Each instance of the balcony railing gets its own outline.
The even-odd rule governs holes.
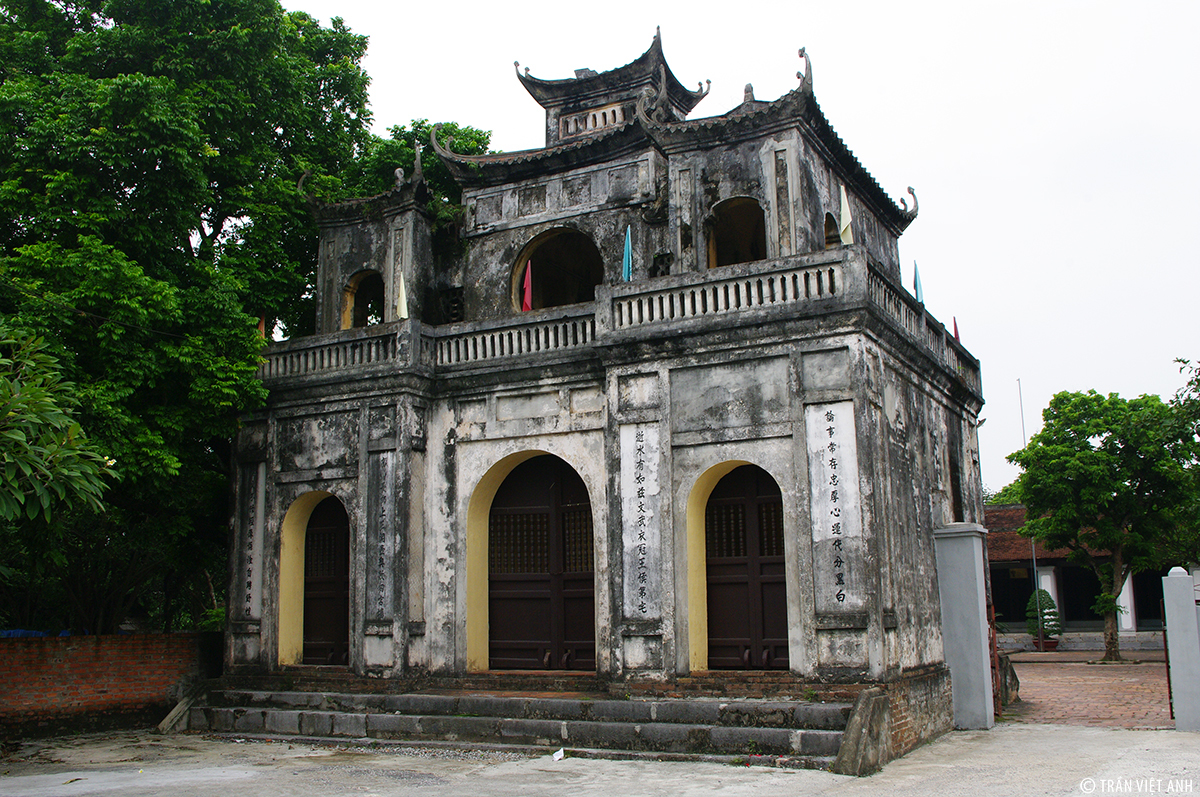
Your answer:
[[[385,325],[343,331],[327,335],[307,336],[273,344],[268,348],[258,372],[260,378],[267,381],[339,372],[348,369],[359,369],[375,367],[393,367],[407,363],[407,328],[403,324],[393,323]]]
[[[431,343],[432,364],[435,368],[517,358],[527,354],[556,352],[590,347],[595,337],[595,318],[590,306],[584,308],[565,308],[549,311],[550,317],[543,313],[523,317],[515,322],[511,321],[485,325],[454,325],[426,330]]]
[[[641,289],[629,295],[618,289],[612,300],[613,329],[625,329],[649,324],[736,313],[761,308],[792,306],[837,296],[844,291],[841,263],[820,264],[805,267],[784,261],[769,263],[775,269],[754,273],[730,274],[726,272],[710,272],[667,278],[677,284],[649,290]]]
[[[981,378],[978,364],[941,324],[927,314],[921,304],[894,286],[878,271],[871,269],[868,275],[868,296],[870,303],[899,325],[911,339],[927,350],[935,359],[958,375],[976,393],[981,393]]]
[[[533,312],[502,320],[430,327],[413,320],[301,338],[270,345],[259,373],[265,381],[343,378],[350,369],[383,372],[409,368],[456,370],[483,367],[511,367],[518,364],[584,356],[597,345],[672,336],[710,323],[720,327],[742,323],[755,324],[830,309],[870,308],[899,328],[900,333],[961,379],[977,394],[980,390],[979,365],[925,309],[885,273],[868,265],[859,250],[843,249],[802,256],[739,265],[705,272],[674,275],[649,281],[598,286],[596,302]]]

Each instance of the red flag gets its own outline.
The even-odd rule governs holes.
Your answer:
[[[953,317],[953,326],[954,336],[956,341],[960,341],[959,332],[957,325],[956,317]]]
[[[527,264],[523,282],[523,287],[522,312],[527,312],[532,310],[532,296],[531,273],[531,268],[532,264],[530,260]]]

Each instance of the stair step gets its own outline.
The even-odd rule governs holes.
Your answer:
[[[207,692],[186,712],[188,730],[253,735],[363,739],[392,744],[431,744],[444,743],[546,747],[606,751],[603,755],[724,756],[779,766],[829,768],[837,754],[860,684],[810,684],[787,672],[698,673],[669,682],[611,683],[591,673],[506,672],[448,676],[417,676],[400,679],[365,678],[339,667],[294,667],[269,675],[230,675],[207,684]]]
[[[585,747],[688,753],[745,753],[829,757],[837,754],[843,733],[839,730],[717,725],[663,721],[639,722],[611,720],[568,720],[494,716],[471,716],[436,714],[403,714],[261,708],[203,707],[189,710],[189,729],[222,732],[267,733],[281,735],[506,743],[510,744]]]
[[[732,727],[768,727],[802,729],[843,730],[852,705],[844,703],[824,703],[777,700],[720,700],[711,698],[654,700],[634,699],[543,698],[523,695],[439,694],[381,694],[290,692],[224,689],[210,691],[206,705],[215,708],[262,708],[376,714],[395,714],[441,716],[471,716],[568,721],[583,720],[609,722],[705,724]]]

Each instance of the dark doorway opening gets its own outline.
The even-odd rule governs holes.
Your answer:
[[[303,664],[348,664],[349,643],[349,520],[343,504],[335,497],[328,497],[318,504],[310,517],[305,536],[303,640]]]
[[[787,669],[789,664],[785,578],[783,513],[780,487],[766,471],[754,465],[742,465],[721,479],[709,497],[705,515],[708,633],[708,662],[711,669]]]
[[[539,455],[517,466],[501,485],[493,501],[489,518],[489,669],[595,670],[595,627],[593,531],[589,497],[582,479],[566,462],[552,455]]]
[[[600,253],[592,239],[579,231],[563,228],[550,230],[540,235],[527,245],[518,259],[513,272],[512,297],[514,307],[524,310],[526,277],[528,271],[529,295],[528,309],[535,310],[591,301],[595,300],[595,287],[604,282],[604,267]]]
[[[764,213],[756,200],[746,197],[736,197],[720,203],[713,208],[709,240],[709,268],[762,260],[766,258],[766,239]]]
[[[344,290],[342,328],[361,328],[380,324],[384,322],[385,287],[382,275],[375,271],[363,271],[354,276]]]

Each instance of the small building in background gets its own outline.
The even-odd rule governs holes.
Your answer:
[[[1029,539],[1018,534],[1025,522],[1026,510],[1022,504],[999,505],[989,504],[984,507],[992,596],[1001,649],[1031,649],[1034,643],[1026,630],[1026,606],[1034,588],[1034,550]],[[1055,601],[1063,622],[1064,633],[1059,642],[1060,649],[1103,650],[1103,616],[1094,612],[1092,607],[1100,590],[1100,584],[1092,568],[1069,561],[1069,551],[1048,549],[1036,544],[1036,578],[1038,587],[1047,590]],[[1161,649],[1163,644],[1162,579],[1168,568],[1132,574],[1118,598],[1121,650]]]

